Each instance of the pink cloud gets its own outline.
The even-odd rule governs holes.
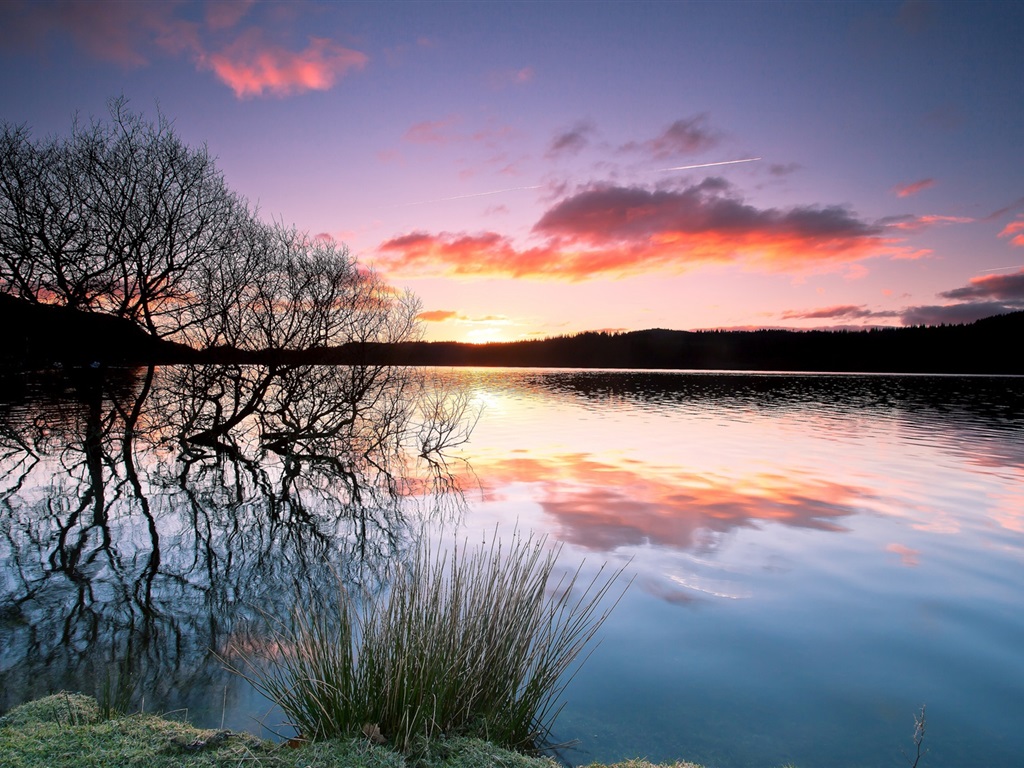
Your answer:
[[[936,185],[936,180],[932,178],[926,178],[914,182],[898,185],[893,188],[893,191],[898,197],[903,198],[915,195],[926,189],[930,188]]]
[[[214,72],[240,99],[268,94],[284,96],[311,90],[326,90],[332,87],[337,79],[354,69],[361,69],[369,59],[365,54],[344,47],[326,38],[310,37],[308,46],[302,52],[293,52],[265,41],[259,29],[249,29],[221,51],[204,57],[203,64]]]
[[[338,79],[350,71],[366,66],[367,56],[323,37],[310,37],[306,49],[296,52],[265,40],[260,28],[252,27],[237,35],[230,43],[219,47],[209,44],[208,37],[235,28],[256,5],[252,0],[237,2],[221,0],[205,5],[201,23],[181,17],[190,6],[171,2],[69,2],[0,4],[0,39],[38,47],[54,34],[63,32],[70,36],[75,46],[94,58],[132,68],[147,65],[155,53],[189,57],[198,69],[211,71],[240,98],[269,94],[279,96],[331,88]]]
[[[565,198],[548,209],[532,230],[545,241],[530,248],[520,248],[508,237],[493,231],[473,234],[414,232],[389,240],[378,247],[382,268],[407,274],[488,277],[524,277],[546,280],[578,281],[597,277],[610,278],[657,272],[680,273],[700,264],[737,264],[766,271],[835,269],[871,256],[901,254],[901,249],[881,236],[882,228],[862,221],[845,208],[805,206],[786,210],[757,208],[727,194],[729,186],[721,180],[711,179],[681,191],[655,191],[634,187],[593,187]]]
[[[1010,238],[1010,243],[1014,245],[1024,247],[1024,219],[1018,218],[1019,219],[1006,225],[1003,230],[999,233],[999,237],[1006,237]]]

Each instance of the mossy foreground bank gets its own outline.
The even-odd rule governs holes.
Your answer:
[[[474,739],[437,739],[421,744],[414,754],[405,755],[366,740],[331,740],[292,747],[258,739],[254,735],[199,729],[183,721],[142,714],[103,717],[96,701],[90,697],[62,692],[15,708],[0,719],[0,764],[7,768],[189,768],[248,765],[272,768],[533,768],[557,768],[558,764],[547,758],[530,757]],[[651,768],[647,762],[632,761],[612,768]],[[700,768],[693,764],[679,762],[670,768]]]

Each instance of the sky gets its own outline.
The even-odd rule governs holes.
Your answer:
[[[187,144],[208,147],[231,188],[258,207],[262,217],[344,243],[359,261],[420,298],[425,339],[479,342],[539,338],[594,330],[820,328],[959,323],[1024,307],[1024,2],[259,2],[93,2],[0,0],[0,122],[29,126],[37,137],[67,134],[75,116],[104,118],[109,100],[124,96],[132,109],[154,119],[162,112]]]

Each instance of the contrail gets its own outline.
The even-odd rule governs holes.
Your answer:
[[[743,163],[760,160],[763,158],[757,157],[752,158],[706,163],[658,169],[659,172],[676,171],[694,169],[732,164]]]
[[[992,272],[1009,271],[1017,269],[1024,268],[1024,265],[1015,265],[1006,267],[981,270],[979,271],[984,272]]]
[[[456,196],[419,201],[407,203],[395,207],[405,207],[458,200],[487,196],[509,192],[540,189],[544,185],[535,185],[512,188],[508,188]]]

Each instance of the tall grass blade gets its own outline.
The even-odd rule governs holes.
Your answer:
[[[475,736],[503,746],[523,750],[543,748],[559,708],[558,698],[591,648],[595,634],[622,594],[612,601],[610,593],[624,571],[603,568],[588,582],[582,583],[582,567],[552,583],[560,547],[547,548],[546,539],[516,534],[507,546],[496,539],[472,552],[463,545],[446,554],[421,543],[409,563],[392,566],[384,593],[353,592],[339,585],[337,602],[327,610],[299,606],[286,621],[277,623],[272,639],[256,650],[235,648],[229,666],[280,707],[305,739],[379,734],[403,752],[437,736]]]

